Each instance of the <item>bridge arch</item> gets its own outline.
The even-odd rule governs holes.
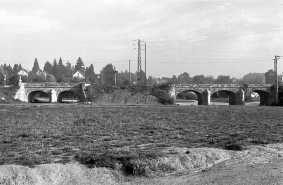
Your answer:
[[[46,97],[44,98],[48,97],[50,100],[49,94],[47,92],[40,90],[35,90],[37,91],[32,91],[28,93],[28,102],[31,103],[39,103],[37,99],[35,98],[40,97]]]
[[[229,99],[229,105],[237,105],[237,94],[235,92],[227,90],[217,90],[219,91],[214,91],[211,95],[212,97],[215,93],[220,92],[224,92],[226,95],[227,93],[227,95]]]
[[[192,92],[196,94],[198,99],[198,105],[203,105],[204,102],[204,98],[202,93],[198,91],[194,90],[184,90],[180,92],[179,91],[176,95],[176,99],[178,95],[179,94],[183,92]]]
[[[252,92],[255,92],[259,94],[260,98],[260,105],[264,105],[269,106],[272,104],[272,97],[271,93],[268,92],[263,90],[252,90]]]
[[[80,96],[79,95],[76,91],[70,90],[64,90],[66,91],[62,91],[58,94],[57,98],[57,102],[59,103],[63,103],[64,102],[63,99],[64,97],[71,98],[77,98],[75,99],[80,100]]]

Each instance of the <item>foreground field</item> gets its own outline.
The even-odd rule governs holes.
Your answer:
[[[77,161],[90,166],[99,166],[114,167],[98,158],[107,154],[111,153],[111,160],[116,154],[121,161],[121,154],[126,159],[134,154],[145,157],[154,157],[162,155],[161,151],[173,146],[190,148],[205,147],[223,148],[230,150],[241,150],[250,145],[257,144],[278,143],[283,141],[283,121],[282,108],[276,107],[219,106],[123,106],[107,106],[43,104],[22,104],[18,105],[0,105],[0,165],[7,164],[18,164],[30,166],[47,163],[65,163]]]

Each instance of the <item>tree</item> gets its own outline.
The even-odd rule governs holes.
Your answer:
[[[75,67],[75,71],[81,71],[84,75],[85,73],[85,66],[81,58],[79,57],[76,63]]]
[[[265,74],[265,83],[268,84],[274,84],[276,79],[276,75],[274,70],[273,72],[273,69],[268,70]]]
[[[59,75],[58,74],[58,65],[56,59],[54,59],[53,64],[52,73],[51,73],[55,78],[56,79],[57,79]]]
[[[35,74],[36,73],[40,70],[39,65],[36,57],[34,63],[32,70]]]
[[[17,64],[14,64],[13,70],[13,74],[17,74],[19,72],[20,68],[21,67]]]
[[[72,77],[73,73],[72,66],[70,62],[68,61],[67,60],[65,71],[66,69],[65,76],[68,77]]]
[[[31,70],[28,74],[29,79],[32,83],[33,82],[37,75],[35,75],[37,74],[32,71]]]
[[[230,76],[227,76],[219,75],[215,81],[216,84],[231,84],[232,83],[232,79],[230,79]]]
[[[21,77],[22,81],[22,82],[27,83],[28,82],[32,82],[30,78],[27,76],[23,76]]]
[[[55,77],[51,74],[47,74],[46,77],[46,82],[56,82],[56,81]]]
[[[47,61],[44,66],[44,71],[48,74],[52,74],[52,68],[53,68],[52,64],[48,61]]]
[[[6,73],[6,77],[9,78],[13,75],[13,69],[9,63],[8,67],[5,63],[4,65],[4,70]]]
[[[57,79],[60,79],[58,78],[63,79],[64,79],[65,75],[65,72],[66,70],[61,58],[61,56],[58,63],[57,74]]]
[[[33,78],[33,82],[46,82],[45,76],[43,75],[36,75],[34,79]]]
[[[108,64],[104,67],[103,67],[102,71],[101,75],[102,73],[102,82],[107,85],[114,85],[115,78],[114,73],[114,69],[112,64]]]
[[[93,64],[91,64],[86,72],[86,76],[89,77],[90,77],[94,78],[95,76],[94,68]]]
[[[71,81],[69,82],[74,83],[79,83],[80,81],[80,79],[76,77],[73,78],[69,80]]]
[[[172,84],[178,84],[178,79],[174,74],[171,80]]]
[[[263,73],[249,73],[245,75],[244,74],[242,81],[243,84],[261,84],[259,85],[263,86],[265,82],[265,74]]]
[[[15,74],[14,76],[13,74],[9,80],[9,83],[13,85],[18,85],[19,81],[19,75]]]
[[[204,76],[205,75],[197,75],[192,78],[192,83],[197,84],[203,84]]]
[[[140,79],[141,77],[140,81],[142,85],[145,85],[145,72],[142,70],[140,70]],[[136,75],[137,77],[137,73],[136,71]]]
[[[154,85],[155,83],[155,79],[151,76],[149,76],[147,82],[148,85]]]
[[[213,84],[214,82],[214,77],[210,75],[210,76],[205,77],[203,80],[203,84]]]
[[[187,72],[183,72],[185,73],[179,75],[178,77],[178,81],[182,84],[191,84],[191,79],[188,73]]]
[[[3,85],[4,84],[5,72],[3,66],[1,66],[0,69],[0,84]]]

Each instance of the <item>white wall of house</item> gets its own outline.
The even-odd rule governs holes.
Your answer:
[[[78,78],[84,78],[84,75],[82,74],[78,71],[77,72],[73,74],[73,78],[77,77]]]
[[[28,76],[28,74],[25,70],[21,69],[17,74],[21,76]]]

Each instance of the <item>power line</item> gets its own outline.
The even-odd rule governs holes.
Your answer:
[[[170,56],[175,58],[179,58],[191,60],[199,60],[212,61],[216,61],[214,60],[220,61],[218,60],[223,60],[227,61],[227,57],[226,59],[219,59],[207,58],[203,58],[189,57],[179,56],[167,54],[162,53],[154,52],[149,51],[149,53],[155,54],[157,55]],[[262,57],[258,59],[256,58],[252,58],[246,59],[248,58],[242,59],[231,59],[229,60],[236,61],[251,60],[261,60],[263,59]],[[266,59],[268,59],[267,57]]]

